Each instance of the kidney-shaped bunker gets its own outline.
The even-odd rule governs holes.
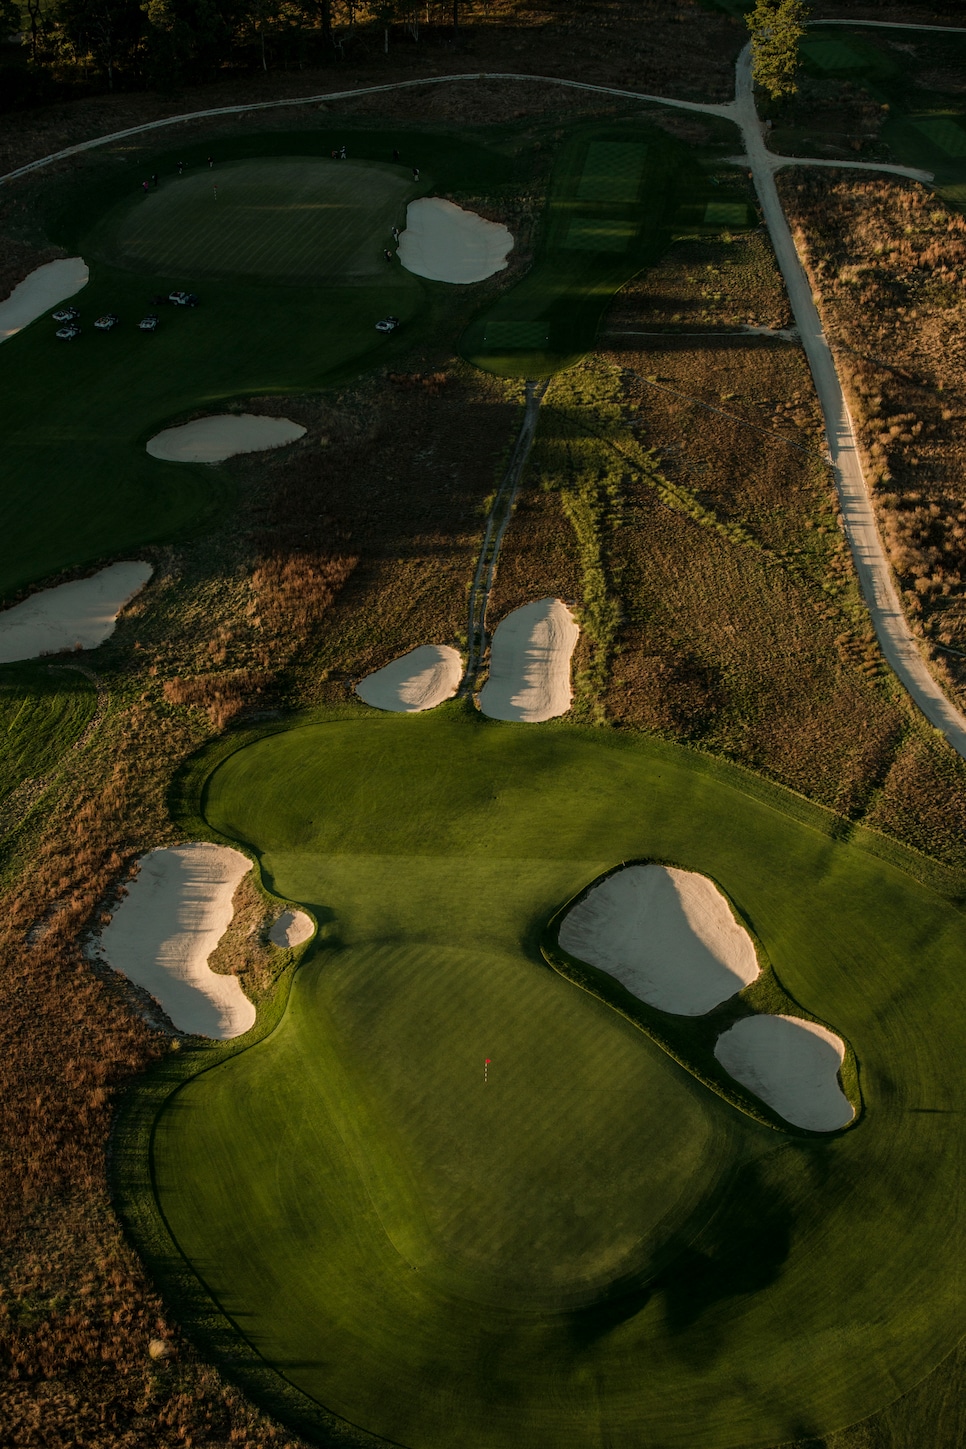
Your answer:
[[[793,1125],[815,1131],[834,1131],[847,1125],[856,1113],[842,1089],[837,1075],[845,1054],[843,1041],[827,1028],[802,1018],[779,1015],[761,1015],[744,1018],[719,1037],[714,1049],[716,1058],[729,1073]]]
[[[485,279],[507,266],[507,256],[514,244],[512,235],[503,224],[491,222],[444,199],[432,197],[414,200],[407,208],[406,227],[399,239],[398,256],[405,269],[424,278],[452,283],[471,283]]]
[[[306,429],[288,419],[251,414],[218,414],[196,419],[186,424],[166,429],[149,440],[145,448],[151,456],[165,461],[215,464],[241,453],[264,451],[284,446],[297,440],[305,434]]]
[[[462,676],[462,663],[459,653],[451,646],[423,645],[411,651],[364,678],[355,687],[355,691],[362,700],[374,707],[393,712],[418,712],[435,707],[455,694]]]
[[[563,919],[558,935],[559,945],[572,956],[610,974],[641,1000],[662,1010],[688,1016],[703,1015],[754,980],[760,972],[753,941],[734,916],[725,897],[711,880],[701,874],[656,864],[630,865],[609,875],[585,894]]]
[[[140,859],[139,873],[102,933],[96,949],[112,966],[154,996],[178,1030],[224,1040],[247,1032],[255,1022],[257,1012],[235,976],[212,972],[207,961],[233,918],[233,894],[243,875],[251,868],[251,861],[236,850],[203,841],[170,848],[156,848]]]

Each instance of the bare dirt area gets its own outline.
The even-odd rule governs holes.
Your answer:
[[[966,515],[961,482],[966,464],[966,394],[961,383],[966,357],[966,220],[919,185],[876,178],[859,182],[797,173],[780,177],[782,193],[823,316],[856,425],[880,527],[911,624],[931,655],[933,668],[960,706],[966,701]]]

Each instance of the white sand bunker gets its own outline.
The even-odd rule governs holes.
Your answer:
[[[183,425],[163,430],[146,444],[147,452],[153,457],[167,461],[216,464],[238,454],[274,449],[293,442],[305,435],[306,429],[288,419],[248,414],[221,414],[198,419]]]
[[[278,918],[270,929],[269,938],[272,944],[282,948],[299,946],[313,935],[315,927],[310,917],[303,911],[287,909]]]
[[[7,299],[0,303],[0,343],[14,335],[60,302],[72,297],[86,285],[89,279],[88,267],[80,256],[51,261],[37,268],[15,287]]]
[[[122,561],[106,567],[93,576],[40,591],[18,604],[0,613],[0,663],[36,658],[42,655],[76,647],[87,649],[96,647],[112,634],[120,611],[143,587],[153,572],[151,564],[140,561]]]
[[[471,283],[486,279],[507,266],[507,256],[514,244],[513,236],[503,224],[493,223],[442,198],[423,198],[411,202],[407,208],[406,227],[399,238],[398,256],[405,269],[424,278],[452,283]]]
[[[450,646],[427,645],[416,648],[360,681],[354,690],[364,702],[380,709],[396,712],[417,712],[433,708],[455,695],[463,673],[460,654]]]
[[[233,1038],[251,1029],[257,1013],[235,977],[212,972],[206,963],[233,918],[232,898],[239,881],[251,867],[251,861],[236,850],[208,843],[194,843],[178,847],[154,849],[141,859],[139,872],[96,946],[112,967],[152,994],[178,1030],[218,1039]]]
[[[662,1010],[689,1016],[703,1015],[754,980],[760,970],[752,940],[733,915],[728,902],[712,881],[700,874],[654,864],[629,866],[612,874],[590,890],[565,917],[558,934],[559,945],[571,955],[610,974],[641,1000]]]
[[[540,722],[565,714],[571,705],[570,661],[579,635],[579,627],[567,606],[557,599],[545,599],[516,609],[497,626],[492,642],[489,675],[479,697],[480,710],[493,719],[531,722]]]
[[[721,1035],[714,1048],[716,1057],[729,1073],[793,1125],[817,1131],[834,1131],[847,1125],[854,1118],[854,1108],[841,1089],[837,1074],[845,1055],[843,1042],[837,1035],[812,1021],[781,1015],[761,1015],[742,1019]]]

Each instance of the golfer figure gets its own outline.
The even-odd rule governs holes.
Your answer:
[[[398,149],[393,149],[392,156],[392,161],[394,164],[399,162],[400,158],[400,154]]]
[[[385,249],[384,254],[386,261],[391,264],[393,260],[393,252],[389,249]]]
[[[347,147],[343,144],[340,151],[340,159],[347,159]]]
[[[149,190],[149,182],[146,180],[142,182],[142,186],[144,194],[147,195]]]
[[[178,161],[178,176],[182,176],[185,163],[182,161]]]
[[[153,173],[151,179],[151,181],[154,188],[157,189],[159,183],[159,179],[157,173]]]
[[[213,158],[209,155],[207,159],[209,169],[213,169]]]
[[[398,242],[400,232],[398,226],[393,226],[391,230],[394,241]]]
[[[414,165],[412,169],[413,180],[418,183],[420,173],[419,172],[419,168]]]

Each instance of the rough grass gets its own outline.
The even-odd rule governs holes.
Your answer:
[[[300,978],[280,1032],[182,1089],[156,1135],[156,1178],[169,1223],[213,1290],[311,1400],[400,1442],[452,1442],[492,1444],[598,1444],[603,1412],[613,1433],[644,1432],[670,1445],[733,1445],[737,1432],[775,1441],[866,1413],[936,1363],[962,1330],[947,1259],[955,1249],[958,1136],[914,1108],[956,1109],[958,1087],[945,1066],[959,1027],[950,1008],[963,944],[961,914],[880,857],[831,841],[819,811],[672,747],[560,726],[539,732],[492,725],[452,706],[425,718],[345,721],[280,732],[235,753],[215,771],[205,795],[208,819],[226,834],[255,844],[272,887],[327,912],[329,945]],[[626,1056],[620,1020],[542,972],[532,953],[538,924],[603,862],[646,852],[712,873],[752,922],[786,988],[855,1043],[868,1114],[837,1142],[795,1148],[689,1082],[644,1049]],[[496,1337],[507,1348],[497,1394],[483,1345]],[[590,1388],[600,1372],[634,1390],[601,1398]],[[797,1324],[792,1380],[777,1320]],[[624,1308],[618,1337],[611,1317],[617,1282]],[[425,1363],[433,1361],[436,1394],[425,1398]],[[682,1112],[694,1123],[686,1152],[679,1136]],[[854,1310],[845,1324],[839,1309],[843,1282]],[[509,1012],[507,993],[523,993],[528,1009]],[[605,1224],[596,1205],[603,1181],[610,1201]],[[491,1087],[482,1087],[483,1057],[491,1057]],[[931,969],[920,969],[925,932]],[[710,1353],[727,1333],[728,1354]]]
[[[80,736],[94,714],[97,696],[93,684],[76,670],[40,662],[0,666],[0,814],[7,796],[25,780],[46,775]]]

